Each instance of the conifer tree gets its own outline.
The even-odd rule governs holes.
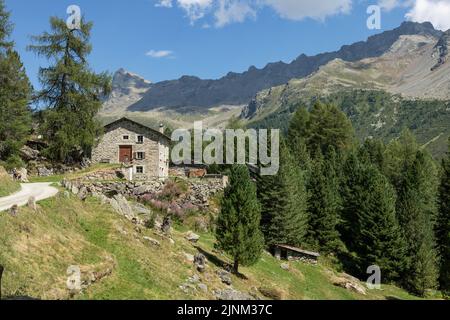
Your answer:
[[[411,291],[422,296],[425,295],[427,289],[431,289],[435,288],[438,275],[437,264],[438,259],[434,231],[437,212],[437,196],[435,179],[432,160],[427,157],[422,151],[417,151],[415,161],[411,164],[405,161],[405,166],[402,172],[403,178],[398,190],[397,213],[400,224],[402,227],[408,247],[408,267],[403,278],[405,286]]]
[[[19,156],[19,152],[31,130],[31,111],[29,107],[29,103],[31,92],[31,87],[18,53],[13,48],[13,43],[8,40],[12,29],[9,19],[9,13],[5,10],[4,2],[0,0],[0,160],[6,161],[6,167],[16,167],[24,165]]]
[[[335,253],[343,247],[337,227],[339,223],[341,207],[341,200],[339,192],[339,179],[334,162],[335,158],[335,152],[330,150],[328,159],[324,159],[322,155],[318,154],[315,158],[308,183],[308,191],[309,195],[308,204],[308,243],[318,250],[324,253]]]
[[[236,165],[231,168],[230,183],[226,189],[224,195],[221,205],[221,211],[218,218],[216,232],[216,236],[218,243],[218,247],[232,256],[234,261],[234,272],[238,273],[240,265],[249,266],[255,264],[260,258],[264,245],[264,239],[260,228],[261,212],[261,208],[257,199],[256,188],[255,184],[251,180],[247,167],[242,165]]]
[[[439,191],[439,214],[437,226],[437,238],[439,251],[441,260],[440,263],[440,275],[439,280],[441,289],[446,295],[450,295],[450,138],[449,141],[449,150],[442,162],[442,173]]]
[[[296,150],[296,143],[301,142],[305,143],[310,155],[314,154],[318,148],[325,154],[332,147],[336,152],[340,153],[350,149],[354,142],[354,131],[350,121],[343,112],[339,110],[336,106],[317,102],[313,106],[309,112],[304,108],[299,108],[291,120],[288,133],[289,146],[292,150]]]
[[[385,173],[385,166],[386,168],[385,159],[386,145],[381,140],[367,139],[364,143],[359,150],[359,158],[363,161],[371,164],[375,166],[381,173]]]
[[[362,162],[357,158],[356,154],[352,153],[347,161],[345,168],[346,180],[343,189],[343,216],[345,221],[344,238],[348,249],[354,253],[358,274],[363,276],[370,265],[377,265],[381,268],[384,282],[397,279],[405,267],[406,262],[405,257],[406,244],[403,239],[395,211],[396,198],[394,189],[389,182],[373,165]]]
[[[80,28],[71,30],[67,26],[65,21],[55,17],[50,18],[51,33],[45,32],[41,35],[32,37],[34,44],[29,46],[30,50],[50,61],[51,65],[39,70],[39,79],[43,88],[38,94],[38,101],[42,103],[46,109],[44,113],[44,122],[40,128],[49,145],[47,154],[51,159],[61,161],[79,160],[82,156],[90,153],[96,139],[102,130],[100,123],[94,118],[102,105],[101,98],[110,92],[110,78],[106,73],[96,74],[89,67],[87,59],[92,49],[89,41],[92,24],[81,20]]]
[[[10,14],[6,9],[6,7],[4,3],[4,0],[0,0],[0,52],[4,53],[7,49],[11,49],[13,47],[13,43],[9,40],[13,27],[11,22],[10,21]]]
[[[290,153],[286,144],[283,140],[280,144],[280,168],[278,174],[273,176],[263,176],[258,179],[258,197],[262,205],[262,228],[266,241],[266,245],[270,246],[276,244],[287,244],[295,246],[299,246],[304,243],[307,227],[307,196],[304,175],[298,166]]]

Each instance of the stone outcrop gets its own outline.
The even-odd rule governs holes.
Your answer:
[[[366,295],[367,294],[366,289],[360,282],[358,279],[352,276],[345,273],[342,273],[338,275],[333,275],[335,274],[329,273],[330,279],[333,284],[334,285],[362,295]]]
[[[225,301],[248,301],[255,300],[255,299],[252,295],[238,291],[234,289],[227,289],[223,290],[218,290],[214,292],[215,296],[218,300]]]
[[[191,231],[190,231],[186,234],[185,238],[190,242],[193,243],[197,243],[199,241],[200,237],[200,236]]]

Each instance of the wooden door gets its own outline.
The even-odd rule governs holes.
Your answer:
[[[132,146],[120,146],[119,149],[119,162],[122,163],[128,163],[132,161]]]

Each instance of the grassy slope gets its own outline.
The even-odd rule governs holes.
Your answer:
[[[15,192],[20,190],[20,184],[12,180],[3,168],[4,167],[0,167],[0,197],[3,197],[11,194]]]
[[[48,299],[65,299],[69,297],[65,284],[67,279],[66,270],[71,265],[79,265],[83,271],[103,272],[108,269],[113,269],[112,274],[90,286],[84,293],[75,297],[77,299],[215,299],[211,290],[227,288],[219,280],[215,273],[217,261],[227,261],[226,257],[214,255],[213,250],[214,237],[210,234],[203,234],[197,248],[193,246],[184,239],[183,235],[187,230],[183,227],[177,227],[173,236],[175,244],[161,238],[149,230],[136,231],[135,226],[95,200],[90,198],[84,203],[73,197],[68,199],[61,196],[40,203],[39,211],[34,213],[23,207],[18,217],[14,218],[4,213],[0,214],[0,262],[6,269],[3,281],[3,295],[23,295]],[[292,262],[290,271],[285,271],[280,268],[280,262],[266,253],[255,267],[242,268],[242,273],[248,276],[247,281],[233,276],[233,284],[236,289],[247,292],[256,287],[277,288],[282,292],[285,299],[383,299],[389,296],[407,299],[414,298],[403,291],[391,286],[384,286],[382,291],[372,291],[366,296],[358,295],[332,285],[327,276],[327,270],[323,265],[313,266]],[[186,279],[194,274],[192,264],[185,260],[184,252],[194,254],[198,252],[198,248],[207,252],[210,261],[207,273],[202,275],[202,280],[209,286],[208,294],[198,291],[186,294],[178,288]],[[154,247],[142,238],[146,235],[161,241],[161,247]]]

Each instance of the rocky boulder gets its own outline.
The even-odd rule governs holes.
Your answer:
[[[206,263],[207,261],[206,256],[200,253],[194,256],[194,264],[197,270],[198,271],[202,273],[205,272],[206,268]]]
[[[246,293],[241,292],[233,289],[226,289],[224,290],[219,290],[214,292],[215,296],[218,300],[225,301],[249,301],[254,300],[256,299],[252,296]]]
[[[197,243],[199,241],[200,237],[200,236],[191,231],[190,231],[186,234],[185,238],[192,243]]]
[[[363,285],[361,285],[359,280],[352,276],[344,273],[342,273],[336,276],[334,275],[331,276],[331,281],[334,285],[362,295],[366,295],[367,294],[366,289]]]

